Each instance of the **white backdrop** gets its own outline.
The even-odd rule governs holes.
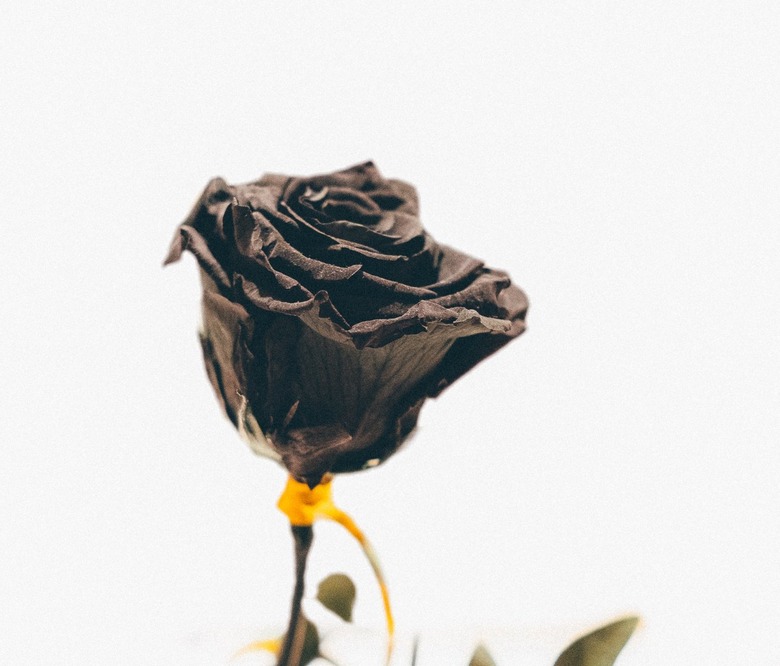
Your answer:
[[[530,295],[529,331],[424,408],[417,439],[380,469],[338,479],[337,498],[365,526],[384,562],[402,632],[458,636],[465,656],[473,636],[508,631],[510,650],[495,640],[498,663],[550,664],[567,637],[625,612],[639,612],[645,621],[619,662],[626,665],[780,664],[779,387],[780,9],[763,2],[445,2],[33,3],[6,8],[0,31],[3,298],[0,302],[0,662],[11,664],[221,664],[242,641],[285,624],[292,578],[291,548],[284,518],[273,508],[285,477],[274,464],[251,455],[222,416],[204,374],[196,334],[199,294],[193,258],[163,271],[160,264],[175,228],[212,175],[245,182],[266,171],[311,174],[374,159],[384,174],[413,182],[420,191],[423,221],[436,238],[506,269]],[[318,526],[309,582],[340,568],[359,582],[358,622],[381,627],[379,597],[359,550],[335,526]]]

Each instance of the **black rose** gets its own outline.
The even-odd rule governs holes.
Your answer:
[[[422,404],[523,331],[528,300],[503,272],[486,268],[482,262],[437,242],[420,226],[416,189],[401,181],[384,179],[371,162],[342,171],[306,178],[269,174],[250,184],[232,186],[218,178],[210,182],[189,217],[179,227],[165,264],[176,261],[187,248],[200,264],[203,288],[203,324],[201,339],[208,375],[227,415],[256,451],[281,461],[296,479],[315,486],[325,473],[353,471],[378,464],[394,452],[415,427]]]

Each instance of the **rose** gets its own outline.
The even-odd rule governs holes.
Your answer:
[[[505,273],[485,267],[482,262],[436,242],[419,224],[416,190],[405,182],[385,179],[371,162],[338,172],[306,178],[269,175],[249,184],[232,186],[218,178],[211,181],[187,219],[180,225],[165,264],[178,260],[185,249],[191,250],[200,265],[203,288],[202,345],[208,376],[227,415],[256,451],[282,461],[295,478],[315,486],[325,473],[352,471],[376,465],[393,453],[414,429],[422,404],[523,331],[527,300]]]

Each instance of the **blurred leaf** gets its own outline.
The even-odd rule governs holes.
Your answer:
[[[469,663],[469,666],[496,666],[496,664],[486,648],[483,644],[479,644],[476,649]]]
[[[318,632],[314,624],[306,618],[304,618],[307,624],[303,648],[301,655],[301,664],[304,666],[319,656],[319,637]]]
[[[352,612],[356,596],[356,590],[355,586],[349,577],[343,574],[332,574],[323,580],[319,585],[317,594],[317,598],[323,605],[346,621],[351,622],[352,616]]]
[[[605,626],[577,640],[560,655],[553,666],[612,666],[635,629],[639,621],[639,617],[628,617]]]

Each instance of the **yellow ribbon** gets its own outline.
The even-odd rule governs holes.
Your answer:
[[[292,476],[288,477],[286,486],[276,505],[288,518],[293,526],[310,526],[318,519],[329,519],[341,525],[358,541],[370,564],[379,585],[384,607],[388,636],[388,649],[387,658],[388,664],[392,653],[394,638],[394,622],[386,582],[377,556],[370,543],[351,517],[335,505],[332,495],[332,475],[326,475],[317,486],[312,489],[307,484],[296,481]],[[252,651],[263,650],[278,654],[281,648],[281,640],[256,641],[236,653],[237,657]]]
[[[311,490],[308,485],[298,482],[291,475],[279,500],[277,506],[289,519],[292,525],[301,526],[311,526],[316,519],[329,519],[343,526],[360,544],[371,566],[378,583],[382,597],[388,634],[388,655],[392,650],[394,635],[394,623],[387,585],[377,556],[369,541],[350,516],[336,506],[332,496],[332,475],[326,475],[319,484]]]

